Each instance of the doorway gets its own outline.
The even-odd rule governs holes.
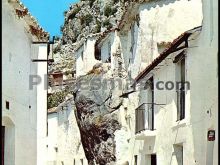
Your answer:
[[[156,154],[151,154],[151,165],[156,165],[157,163],[157,161]]]
[[[1,126],[1,146],[2,144],[1,149],[1,154],[2,152],[1,156],[2,160],[1,161],[1,165],[4,165],[4,148],[5,134],[5,126]]]

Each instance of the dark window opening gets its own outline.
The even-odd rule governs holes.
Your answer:
[[[157,163],[157,161],[156,154],[152,154],[151,157],[151,165],[156,165]]]
[[[134,60],[133,62],[134,58],[134,53],[135,39],[135,33],[134,35],[135,30],[134,23],[131,27],[131,46],[130,50],[131,54],[130,60],[133,64]]]
[[[82,61],[84,59],[83,52],[82,50],[81,55]]]
[[[95,59],[97,60],[101,60],[101,52],[100,48],[97,47],[99,46],[95,46]]]
[[[9,103],[10,102],[6,101],[6,109],[8,109],[9,111],[10,105],[9,107]]]
[[[185,118],[185,58],[182,59],[177,63],[178,67],[178,73],[177,73],[179,76],[179,82],[181,82],[179,86],[176,88],[178,88],[177,91],[177,120],[181,120]]]
[[[46,135],[48,136],[48,121],[47,124],[47,131]]]
[[[137,162],[138,160],[138,156],[136,154],[134,157],[134,165],[138,165]]]
[[[108,45],[108,57],[107,62],[111,62],[111,42],[109,40]]]

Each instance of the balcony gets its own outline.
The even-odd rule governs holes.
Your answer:
[[[135,116],[136,120],[135,125],[135,135],[137,140],[143,140],[150,137],[154,137],[156,136],[156,132],[154,128],[154,106],[153,102],[152,104],[142,103],[135,111]]]

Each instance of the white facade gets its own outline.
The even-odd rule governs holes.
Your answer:
[[[96,37],[92,36],[93,37],[88,37],[84,43],[74,52],[74,54],[76,58],[76,77],[87,74],[90,70],[92,70],[94,65],[99,62],[99,61],[95,59],[95,47]]]
[[[15,1],[8,2],[7,0],[3,0],[2,5],[3,14],[2,23],[3,28],[2,31],[3,37],[2,50],[3,68],[2,72],[3,76],[2,85],[3,83],[2,98],[2,124],[5,128],[4,162],[5,165],[21,165],[19,164],[28,165],[45,165],[46,144],[45,141],[46,136],[47,108],[47,91],[45,83],[47,74],[47,62],[32,62],[35,59],[47,60],[47,43],[37,44],[31,43],[34,41],[39,41],[37,37],[31,34],[29,28],[29,22],[27,22],[29,15],[19,19],[15,13],[15,9],[20,9],[21,6]],[[34,85],[32,90],[31,75],[37,75],[41,77],[41,83],[37,85]],[[35,83],[38,79],[34,79]]]
[[[62,164],[71,165],[87,165],[88,163],[82,146],[79,129],[76,121],[75,114],[75,106],[68,100],[56,107],[54,113],[49,113],[48,116],[48,140],[47,138],[48,146],[48,165],[56,164],[59,165],[64,165]]]
[[[168,0],[164,1],[156,1],[146,2],[142,4],[138,7],[136,11],[130,11],[130,13],[135,12],[139,15],[138,19],[137,16],[135,21],[129,20],[120,31],[121,46],[122,52],[122,56],[124,60],[125,68],[130,72],[132,78],[134,78],[148,65],[153,61],[166,46],[166,44],[172,42],[176,38],[182,33],[188,30],[201,25],[202,21],[202,5],[201,0],[190,0],[192,1],[184,0],[177,1],[175,0]]]
[[[115,131],[116,153],[116,158],[119,165],[128,163],[132,165],[152,165],[154,160],[160,165],[168,165],[195,164],[204,165],[211,164],[215,165],[218,161],[217,150],[218,139],[217,114],[218,105],[217,102],[217,81],[218,77],[217,66],[217,59],[218,55],[217,40],[217,0],[210,1],[206,0],[201,1],[199,0],[171,0],[169,1],[153,1],[140,4],[136,11],[130,12],[139,15],[139,21],[126,19],[126,24],[119,30],[108,34],[99,44],[101,61],[95,60],[94,50],[96,39],[92,38],[86,40],[84,44],[76,51],[76,76],[84,75],[90,71],[96,63],[100,62],[104,63],[108,62],[108,58],[111,57],[111,73],[123,72],[126,79],[135,78],[161,54],[170,44],[175,42],[178,36],[189,30],[202,25],[202,31],[195,31],[188,40],[188,48],[184,48],[174,53],[168,53],[171,54],[142,78],[146,81],[153,76],[154,90],[149,89],[138,89],[122,100],[123,104],[118,111],[113,113],[118,115],[119,121],[123,129]],[[70,122],[70,116],[75,114],[68,110],[58,111],[58,123],[60,123],[60,128],[58,128],[58,139],[64,139],[59,142],[60,150],[59,161],[64,161],[71,164],[74,163],[74,156],[80,158],[79,154],[71,155],[68,147],[72,145],[72,142],[80,144],[80,135],[76,138],[72,138],[67,130],[76,126],[76,121]],[[185,59],[184,79],[190,83],[190,88],[185,93],[185,108],[184,117],[178,118],[178,105],[176,88],[169,90],[160,90],[155,86],[160,81],[165,83],[170,81],[175,83],[181,79],[180,64],[173,62],[175,58],[184,49],[186,54]],[[136,119],[136,109],[144,103],[143,110],[154,107],[153,116],[154,126],[152,130],[150,128],[151,125],[145,121],[144,130],[136,132],[135,127],[142,117]],[[207,141],[207,134],[208,130],[215,130],[215,141]],[[152,91],[154,95],[153,105],[152,102]],[[148,117],[146,111],[142,116]],[[82,153],[82,159],[86,158]],[[183,46],[184,42],[180,45]]]
[[[130,152],[132,155],[129,160],[130,164],[135,164],[135,159],[137,159],[137,164],[139,165],[150,164],[151,156],[152,155],[156,154],[157,164],[198,164],[202,165],[211,164],[218,164],[217,149],[218,144],[217,135],[218,130],[217,121],[217,112],[218,106],[217,99],[217,77],[218,79],[217,64],[218,51],[217,44],[217,18],[217,9],[214,7],[217,6],[217,1],[203,1],[203,13],[204,17],[202,30],[200,34],[196,36],[192,36],[189,40],[189,47],[186,51],[185,64],[185,79],[190,82],[190,89],[186,91],[185,102],[185,117],[183,120],[177,121],[177,98],[176,89],[170,90],[158,90],[156,87],[156,83],[160,81],[167,82],[169,81],[176,82],[179,75],[176,73],[177,67],[173,60],[181,51],[172,54],[167,58],[148,74],[144,77],[147,79],[153,76],[154,80],[154,107],[154,131],[146,130],[136,134],[133,134],[130,139],[131,143]],[[145,90],[141,90],[129,95],[129,103],[128,110],[131,116],[131,122],[135,123],[135,109],[143,103],[148,101],[149,91]],[[216,134],[215,141],[208,141],[207,136],[208,130],[215,130]],[[133,128],[132,133],[136,131],[133,123]]]
[[[57,140],[58,142],[57,135],[58,122],[57,119],[57,113],[55,112],[51,113],[48,113],[48,127],[47,144],[47,165],[52,165],[56,164],[57,158]]]

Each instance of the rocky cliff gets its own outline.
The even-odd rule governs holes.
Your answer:
[[[65,22],[63,26],[61,28],[62,34],[63,32],[62,43],[65,44],[71,44],[77,42],[81,39],[89,34],[102,32],[106,30],[116,26],[122,15],[125,8],[125,0],[81,0],[79,3],[71,5],[68,11],[64,12],[65,16]]]
[[[121,124],[119,123],[117,113],[113,113],[119,109],[122,104],[122,100],[120,97],[120,91],[114,89],[104,80],[110,80],[114,81],[113,77],[105,72],[101,65],[99,68],[93,70],[97,70],[85,76],[83,76],[77,80],[77,85],[74,90],[74,97],[76,108],[76,117],[79,128],[81,135],[82,144],[85,152],[86,157],[88,161],[89,165],[97,164],[102,165],[115,164],[116,160],[116,148],[115,131],[121,129]]]

